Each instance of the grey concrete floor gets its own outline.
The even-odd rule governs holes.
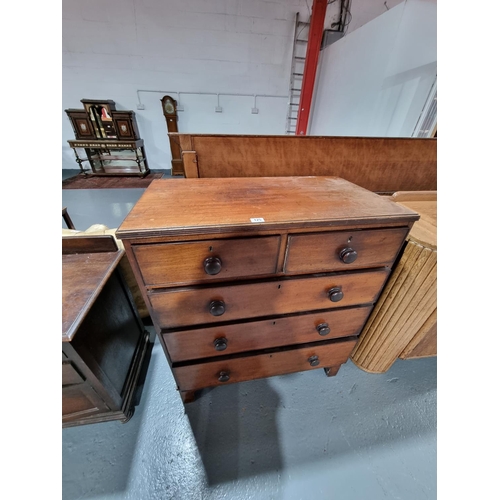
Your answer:
[[[62,430],[63,498],[68,500],[85,499],[186,499],[365,500],[392,499],[415,500],[436,498],[436,358],[396,362],[387,373],[378,375],[365,373],[350,362],[343,366],[336,377],[327,378],[322,370],[318,370],[225,386],[203,392],[198,400],[183,407],[168,365],[157,339],[155,344],[141,402],[129,423],[109,422]],[[142,193],[142,189],[63,190],[63,206],[67,206],[77,229],[85,229],[96,222],[117,228]]]

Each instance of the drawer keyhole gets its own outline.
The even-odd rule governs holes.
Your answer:
[[[226,338],[217,338],[214,342],[214,346],[216,351],[223,351],[227,348],[227,344],[228,342]]]
[[[225,310],[225,304],[223,301],[219,300],[214,300],[210,302],[209,307],[209,312],[214,316],[220,316],[224,314]]]
[[[204,269],[207,275],[216,275],[221,271],[222,267],[222,262],[220,258],[216,257],[209,257],[205,259],[204,264]]]
[[[331,331],[328,325],[328,323],[321,323],[323,324],[319,324],[316,328],[319,334],[319,335],[324,336],[328,335],[330,332]]]
[[[343,263],[350,264],[354,262],[357,258],[357,251],[349,247],[346,247],[340,251],[339,256]]]

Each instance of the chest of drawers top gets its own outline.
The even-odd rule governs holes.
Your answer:
[[[386,227],[411,224],[419,218],[418,214],[376,194],[337,177],[253,177],[249,178],[207,178],[155,180],[150,185],[128,215],[116,233],[120,239],[152,238],[226,233],[261,234],[275,231],[329,229],[337,227]]]

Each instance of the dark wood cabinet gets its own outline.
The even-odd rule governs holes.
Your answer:
[[[81,99],[85,110],[73,109],[65,110],[74,130],[76,140],[68,140],[69,145],[74,151],[75,159],[84,175],[97,176],[114,176],[119,175],[144,177],[149,173],[149,169],[143,142],[140,136],[134,112],[130,110],[117,110],[113,100],[101,100]],[[85,150],[85,157],[80,153]]]
[[[184,402],[192,400],[197,390],[218,385],[320,368],[331,377],[347,361],[373,307],[391,272],[392,267],[418,214],[389,200],[337,177],[254,177],[242,178],[157,180],[152,182],[115,234],[122,240]]]
[[[145,329],[137,311],[129,289],[117,267],[124,251],[118,250],[112,236],[86,237],[63,238],[62,277],[62,426],[66,427],[112,420],[126,421],[132,416],[141,384],[148,366],[153,340]]]

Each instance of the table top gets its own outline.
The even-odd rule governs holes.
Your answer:
[[[116,252],[85,253],[62,255],[62,342],[68,342],[73,339],[79,327],[110,276],[119,263],[125,251],[121,250]]]
[[[397,222],[407,224],[420,218],[414,211],[338,177],[276,177],[163,179],[153,181],[130,212],[116,233],[118,238],[130,238],[142,236],[153,236],[215,233],[225,231],[251,231],[285,229],[298,224],[302,227],[316,227],[322,224],[330,226],[343,226],[351,224],[379,224]]]
[[[437,250],[437,191],[416,191],[414,192],[397,192],[392,196],[393,200],[402,206],[406,207],[420,214],[420,219],[413,226],[409,235],[410,239],[426,247]]]

